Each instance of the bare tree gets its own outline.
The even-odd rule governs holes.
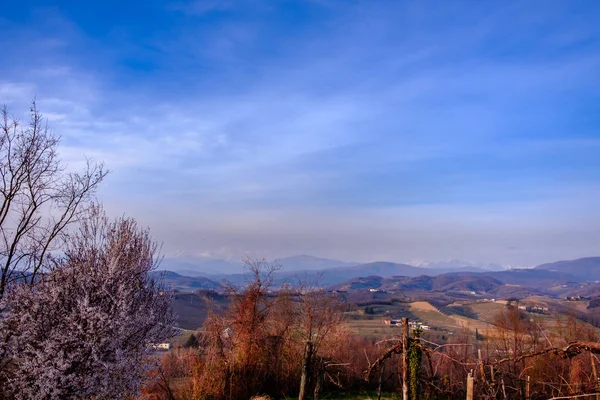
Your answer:
[[[79,232],[71,237],[63,258],[57,261],[58,267],[50,273],[41,275],[35,287],[20,282],[9,287],[3,300],[5,313],[0,320],[0,332],[4,345],[4,356],[0,359],[5,366],[0,371],[0,391],[14,398],[30,399],[37,398],[58,399],[79,398],[114,399],[136,395],[150,365],[148,356],[154,343],[162,342],[173,335],[169,293],[163,292],[151,273],[155,268],[157,247],[146,230],[140,229],[134,220],[122,218],[110,223],[100,209],[94,208],[92,217],[83,221]]]
[[[300,383],[299,400],[304,400],[308,395],[308,389],[313,379],[314,394],[318,397],[318,392],[321,386],[321,382],[326,373],[325,369],[328,363],[324,362],[324,356],[320,351],[322,346],[327,340],[329,335],[342,326],[342,316],[340,304],[337,298],[328,293],[325,289],[319,286],[318,283],[312,284],[301,283],[297,289],[298,303],[296,312],[299,323],[299,333],[304,343],[304,347],[301,378]]]
[[[69,225],[79,220],[86,211],[86,206],[100,183],[106,174],[102,164],[94,164],[88,160],[86,169],[81,173],[67,172],[58,155],[59,138],[50,131],[33,101],[30,111],[30,118],[28,126],[21,126],[18,120],[10,116],[6,106],[1,110],[0,136],[0,299],[4,296],[8,283],[18,280],[33,283],[41,272],[46,271],[51,265],[49,258],[52,251],[57,249],[65,235]]]

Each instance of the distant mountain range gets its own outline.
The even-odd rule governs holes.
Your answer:
[[[472,262],[460,260],[451,259],[449,260],[431,261],[417,260],[406,263],[416,267],[424,268],[428,268],[436,270],[465,270],[496,271],[501,271],[507,269],[503,266],[495,263]]]
[[[274,287],[287,283],[295,284],[301,282],[312,284],[317,283],[331,290],[338,290],[340,297],[357,303],[384,302],[396,299],[403,301],[425,301],[442,306],[464,299],[525,299],[531,296],[546,296],[562,299],[566,296],[584,296],[600,303],[600,278],[600,256],[542,264],[534,268],[502,270],[485,270],[478,266],[456,262],[422,263],[420,267],[406,264],[381,261],[356,265],[342,261],[306,256],[296,256],[279,260],[284,267],[274,275]],[[177,260],[168,260],[167,265],[181,268],[180,272],[166,271],[155,271],[165,286],[178,291],[174,296],[174,305],[180,326],[193,329],[201,325],[206,316],[207,303],[206,296],[213,296],[218,306],[225,307],[229,298],[223,292],[229,284],[244,286],[248,278],[242,271],[242,265],[221,260],[203,260],[199,262],[181,258]],[[202,274],[198,272],[197,266],[202,266],[212,273]],[[202,290],[215,290],[210,293],[198,293]],[[192,276],[185,276],[186,268]]]
[[[600,257],[588,257],[574,260],[562,261],[557,261],[557,262],[542,264],[534,268],[537,270],[543,270],[569,274],[582,279],[593,281],[600,281]]]
[[[370,263],[356,265],[339,267],[316,271],[293,271],[287,272],[283,271],[279,276],[283,278],[289,278],[293,284],[293,278],[305,278],[313,281],[317,280],[319,284],[327,286],[337,284],[353,277],[379,276],[385,278],[397,276],[414,277],[425,275],[437,275],[452,272],[458,273],[475,272],[485,272],[479,268],[462,267],[453,269],[433,268],[423,268],[401,263],[379,261]]]
[[[178,257],[176,258],[166,258],[162,260],[159,269],[164,270],[173,271],[183,275],[192,276],[223,274],[233,274],[243,272],[243,262],[233,262],[220,259],[185,257]]]
[[[284,283],[296,284],[300,282],[330,287],[340,287],[346,285],[357,287],[378,284],[367,288],[386,287],[407,290],[455,291],[459,290],[490,293],[519,293],[525,289],[556,295],[570,293],[575,289],[585,292],[600,290],[589,287],[592,282],[600,281],[600,257],[594,257],[543,264],[531,269],[488,270],[455,260],[428,264],[427,268],[405,264],[381,261],[361,264],[302,255],[282,259],[278,261],[283,267],[274,276],[274,284],[278,286]],[[242,287],[245,283],[247,278],[243,272],[243,265],[222,260],[214,260],[166,259],[160,267],[174,269],[163,273],[163,281],[167,286],[185,291],[192,291],[200,289],[223,289],[225,282]]]
[[[163,259],[160,266],[160,270],[167,270],[190,276],[205,275],[225,275],[240,274],[244,273],[244,263],[242,260],[234,261],[201,257],[176,257]],[[305,255],[300,255],[274,260],[273,263],[281,265],[281,270],[286,272],[295,271],[309,271],[322,270],[339,267],[350,266],[360,264],[355,262],[349,262]]]
[[[429,261],[418,261],[406,264],[381,261],[369,263],[352,262],[316,257],[308,255],[298,255],[279,259],[273,262],[281,264],[281,273],[285,274],[297,272],[312,271],[322,271],[337,268],[346,268],[353,267],[376,270],[381,267],[383,271],[387,271],[392,275],[405,275],[404,271],[408,271],[409,276],[418,275],[426,271],[427,273],[460,272],[464,271],[479,272],[495,270],[503,270],[503,267],[497,264],[473,263],[459,260]],[[237,261],[199,257],[184,256],[180,257],[164,258],[159,269],[172,271],[189,276],[224,276],[244,273],[244,264],[241,260]]]
[[[298,255],[279,259],[275,261],[281,264],[283,271],[308,271],[321,270],[358,265],[360,263],[342,261],[333,259],[321,258],[308,255]]]

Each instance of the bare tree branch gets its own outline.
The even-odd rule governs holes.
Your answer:
[[[51,270],[52,265],[51,256],[52,252],[59,249],[66,237],[69,226],[81,220],[87,212],[86,204],[92,201],[96,189],[107,173],[102,164],[96,164],[87,159],[86,167],[82,173],[66,172],[58,154],[60,139],[49,130],[34,101],[31,106],[29,125],[22,127],[18,120],[10,116],[6,106],[1,110],[0,146],[0,299],[4,296],[8,284],[15,281],[23,281],[31,285],[36,282],[39,274]]]

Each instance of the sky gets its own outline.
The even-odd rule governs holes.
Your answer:
[[[0,102],[24,119],[33,97],[54,132],[62,136],[60,154],[70,170],[81,168],[86,157],[104,162],[110,172],[97,195],[111,215],[135,216],[162,243],[164,256],[209,257],[237,260],[250,253],[267,259],[303,254],[354,261],[399,261],[457,259],[525,267],[554,260],[600,255],[600,24],[600,3],[594,0],[514,1],[243,0],[55,2],[25,0],[4,5],[0,17]]]

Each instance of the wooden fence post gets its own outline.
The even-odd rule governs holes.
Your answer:
[[[469,400],[473,400],[473,392],[474,386],[473,377],[471,373],[469,373],[467,379],[467,390],[466,399]]]
[[[483,363],[481,349],[478,349],[478,360],[481,377],[482,382],[485,382],[486,380],[485,371]]]
[[[408,355],[409,329],[408,318],[403,318],[402,321],[402,384],[402,388],[403,400],[409,400],[408,385]]]
[[[526,399],[529,400],[530,398],[530,376],[528,375],[527,374],[526,378],[525,395]]]
[[[596,390],[600,387],[600,383],[598,380],[597,371],[596,367],[593,353],[590,352],[590,360],[594,382],[594,387]],[[600,400],[600,395],[595,395],[596,400]]]

